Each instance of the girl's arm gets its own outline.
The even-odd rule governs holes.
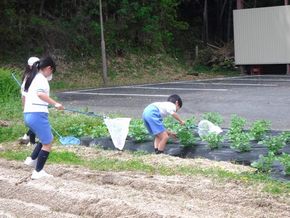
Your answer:
[[[59,110],[64,110],[64,109],[63,105],[57,102],[48,96],[46,93],[42,92],[38,92],[37,95],[40,99],[48,103],[49,104],[54,105],[56,109],[57,108]]]

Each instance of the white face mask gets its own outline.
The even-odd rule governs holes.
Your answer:
[[[48,81],[51,81],[53,77],[52,73],[51,75],[50,75],[47,77],[46,77]]]

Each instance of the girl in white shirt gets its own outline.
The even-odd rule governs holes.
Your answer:
[[[51,150],[51,145],[53,140],[53,136],[48,118],[48,105],[54,105],[56,109],[63,110],[64,108],[62,105],[54,100],[49,96],[50,88],[48,81],[52,79],[52,75],[56,68],[54,61],[50,57],[46,57],[34,63],[32,69],[32,73],[28,75],[23,90],[27,92],[25,99],[24,112],[24,119],[25,123],[36,135],[39,139],[41,143],[38,143],[34,149],[30,157],[27,157],[24,163],[27,165],[35,167],[31,177],[33,179],[38,179],[44,177],[53,177],[44,171],[43,168]]]
[[[32,73],[32,68],[33,64],[37,61],[39,61],[39,58],[37,57],[30,57],[27,62],[27,64],[24,74],[23,72],[21,88],[22,104],[24,108],[25,101],[25,97],[27,92],[24,91],[24,88],[26,80],[28,75]],[[29,138],[29,143],[33,145],[35,144],[35,135],[32,130],[29,129],[27,133],[21,138],[22,140],[27,141]]]

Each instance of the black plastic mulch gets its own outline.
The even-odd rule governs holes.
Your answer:
[[[252,146],[251,151],[245,152],[241,152],[230,148],[230,143],[224,142],[221,148],[212,150],[208,147],[206,142],[198,140],[193,146],[189,147],[185,147],[177,142],[176,144],[172,142],[167,144],[164,153],[168,155],[175,156],[183,158],[195,158],[199,157],[206,158],[211,160],[220,161],[226,161],[240,164],[245,165],[249,165],[255,161],[258,160],[260,155],[267,155],[268,151],[267,147],[258,143],[254,141],[250,142]],[[105,150],[117,150],[114,145],[110,137],[103,137],[94,139],[90,137],[81,137],[81,144],[84,146],[99,146]],[[153,141],[149,141],[140,143],[134,141],[128,137],[123,150],[134,151],[138,151],[150,153],[154,153]],[[278,161],[275,161],[272,167],[271,176],[276,179],[284,181],[290,181],[290,176],[285,174],[283,167]],[[284,152],[290,154],[290,145],[286,145],[280,152],[280,153]],[[282,132],[276,131],[271,131],[271,135],[275,136]]]

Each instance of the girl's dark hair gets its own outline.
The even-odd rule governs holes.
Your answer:
[[[180,108],[181,108],[183,103],[182,104],[182,100],[179,95],[175,94],[171,95],[170,95],[167,100],[167,101],[171,102],[175,104],[176,102],[177,101]]]
[[[26,77],[32,72],[32,68],[28,65],[26,65],[26,68],[22,76],[22,83],[24,81],[25,77]]]
[[[39,61],[36,61],[33,65],[31,71],[32,72],[28,74],[27,77],[24,88],[24,92],[25,91],[27,92],[32,82],[39,70],[40,70],[46,67],[50,66],[53,70],[54,73],[56,69],[56,65],[55,63],[51,57],[45,57],[47,58],[43,58]]]

